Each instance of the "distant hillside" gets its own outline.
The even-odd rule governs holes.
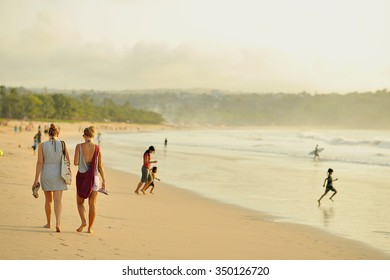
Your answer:
[[[173,90],[155,90],[110,92],[82,91],[64,91],[60,94],[89,103],[93,102],[101,112],[106,112],[110,106],[132,111],[131,115],[133,120],[145,112],[155,113],[150,120],[160,122],[164,121],[180,125],[239,126],[314,126],[356,128],[390,128],[390,92],[386,90],[360,93],[356,92],[343,95],[337,94],[316,94],[302,93],[298,94],[276,93],[261,94],[257,93],[234,93],[208,89]],[[39,93],[45,95],[54,93],[47,89]],[[31,90],[20,88],[20,92],[31,92]]]
[[[390,92],[383,90],[372,93],[352,93],[344,95],[334,94],[325,94],[311,95],[306,93],[296,94],[251,94],[247,93],[235,94],[225,94],[220,92],[194,93],[184,91],[178,92],[143,93],[121,94],[100,94],[94,98],[101,102],[108,96],[120,104],[128,101],[135,108],[154,111],[162,115],[167,121],[182,125],[208,125],[241,126],[248,125],[265,126],[269,125],[280,126],[324,126],[358,128],[390,128]]]

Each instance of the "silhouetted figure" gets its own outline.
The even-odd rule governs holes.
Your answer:
[[[333,201],[332,198],[337,194],[337,190],[333,187],[333,181],[337,181],[339,179],[337,178],[333,180],[331,174],[332,176],[333,170],[334,169],[329,168],[328,170],[328,174],[327,178],[325,178],[324,182],[323,187],[325,187],[325,182],[326,184],[326,189],[324,193],[318,200],[318,204],[320,205],[320,202],[323,197],[330,191],[332,191],[334,192],[330,198],[329,199]]]
[[[320,159],[319,154],[320,148],[319,150],[318,145],[316,145],[314,152],[314,161],[316,158]]]

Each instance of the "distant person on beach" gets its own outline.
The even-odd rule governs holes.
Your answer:
[[[155,152],[155,150],[154,146],[150,146],[149,149],[144,152],[143,157],[143,164],[141,170],[142,173],[140,182],[139,182],[137,187],[135,191],[136,194],[139,194],[139,191],[142,186],[143,184],[144,186],[144,187],[148,184],[148,180],[149,170],[152,162],[153,163],[157,163],[157,161],[152,161],[151,158],[151,154]]]
[[[161,181],[160,180],[160,179],[156,177],[157,169],[157,168],[155,165],[150,171],[150,173],[148,177],[148,184],[145,185],[141,190],[143,193],[144,194],[150,186],[152,187],[150,191],[151,194],[153,194],[154,186],[155,188],[154,181],[155,180]]]
[[[320,158],[319,155],[320,149],[318,148],[318,144],[317,144],[314,150],[314,161],[317,157],[319,161]]]
[[[45,195],[45,210],[47,222],[45,228],[51,228],[51,212],[53,200],[54,200],[54,211],[56,219],[56,231],[60,233],[60,227],[62,208],[62,198],[63,190],[67,190],[67,186],[64,180],[61,176],[61,166],[62,148],[62,144],[60,140],[58,140],[59,132],[59,128],[55,125],[51,123],[48,133],[50,139],[38,145],[38,156],[36,166],[36,170],[35,179],[33,183],[33,193],[34,197],[38,198],[39,180]],[[69,155],[65,144],[65,156],[69,161]]]
[[[34,156],[36,154],[36,150],[39,144],[38,141],[37,136],[34,136],[33,143],[32,147],[34,152]]]
[[[38,142],[39,143],[41,143],[41,139],[42,135],[41,131],[41,127],[39,125],[38,129],[38,133],[36,134]]]
[[[324,194],[318,199],[318,203],[320,206],[320,202],[323,197],[330,191],[332,191],[334,192],[330,198],[329,199],[333,201],[332,198],[337,194],[337,190],[333,187],[333,181],[337,181],[338,179],[339,178],[334,179],[332,178],[333,170],[334,169],[329,168],[328,170],[328,174],[327,178],[325,178],[323,185],[324,188],[326,182],[326,188]]]
[[[164,144],[166,147],[168,142],[167,138],[165,138]]]
[[[105,174],[102,159],[102,154],[100,150],[100,147],[93,142],[97,128],[91,126],[84,129],[83,139],[84,137],[84,143],[77,144],[75,149],[74,164],[79,167],[76,178],[77,196],[77,206],[81,221],[80,227],[76,229],[78,232],[82,232],[83,228],[87,226],[86,215],[84,204],[85,199],[88,199],[89,210],[88,221],[88,233],[92,233],[92,230],[96,215],[96,208],[97,196],[100,185],[99,173],[102,180],[101,185],[102,190],[105,191]]]

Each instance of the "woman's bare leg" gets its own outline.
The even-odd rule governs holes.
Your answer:
[[[88,233],[92,233],[93,232],[92,229],[96,215],[96,208],[97,192],[95,191],[93,191],[90,196],[89,199],[89,220]]]
[[[62,209],[62,196],[63,192],[62,190],[60,191],[54,191],[54,211],[56,218],[56,231],[59,232],[60,232],[61,217]]]
[[[46,225],[43,226],[46,228],[50,228],[51,224],[51,208],[53,200],[53,192],[49,191],[44,191],[45,197],[45,212],[47,221]]]
[[[80,227],[76,229],[76,231],[81,232],[86,225],[87,225],[85,215],[86,217],[86,213],[84,205],[84,199],[82,198],[77,194],[77,206],[80,218],[81,218],[81,223]]]
[[[140,181],[135,191],[136,194],[139,194],[139,191],[141,187],[144,183],[141,181]]]

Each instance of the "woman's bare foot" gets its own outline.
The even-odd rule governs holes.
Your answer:
[[[92,228],[88,228],[88,233],[93,233],[93,232]]]
[[[83,228],[87,225],[85,224],[81,224],[81,226],[77,229],[75,230],[78,232],[82,232]]]
[[[42,227],[46,228],[50,228],[50,224],[47,224]]]
[[[60,227],[58,226],[56,226],[56,232],[61,232],[60,229]]]

